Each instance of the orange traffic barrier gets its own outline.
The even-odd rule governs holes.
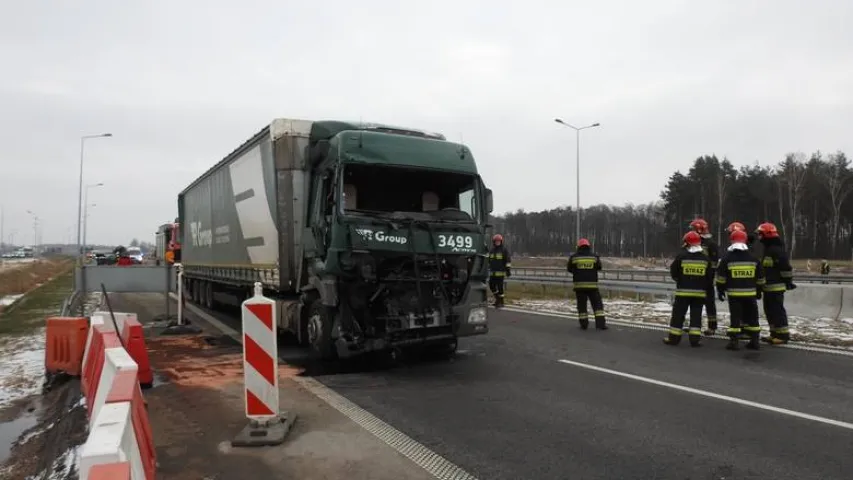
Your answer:
[[[90,355],[88,356],[83,377],[86,387],[86,399],[89,418],[91,417],[94,400],[97,393],[98,386],[105,361],[105,349],[111,348],[121,347],[121,343],[115,332],[102,325],[96,325],[94,328]]]
[[[46,321],[46,333],[45,366],[47,371],[51,373],[64,372],[73,376],[80,376],[82,369],[82,363],[88,331],[88,319],[84,317],[49,317]]]
[[[144,335],[141,323],[137,319],[132,317],[125,320],[122,332],[122,337],[127,351],[138,366],[139,383],[144,388],[152,387],[153,382],[153,374],[147,349],[145,343]]]
[[[122,462],[118,463],[102,464],[93,466],[89,471],[88,480],[131,480],[131,471],[129,462]]]
[[[132,407],[131,415],[133,428],[135,433],[138,447],[145,474],[145,478],[149,480],[153,480],[155,476],[156,464],[156,454],[151,427],[146,404],[143,397],[140,386],[134,384],[134,392],[133,399],[131,403]]]

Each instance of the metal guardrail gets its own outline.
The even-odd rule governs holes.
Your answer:
[[[674,284],[667,270],[608,269],[599,272],[599,278],[606,280],[620,280],[645,282],[666,283]],[[569,272],[565,268],[555,267],[512,267],[512,273],[513,277],[537,278],[543,280],[550,278],[570,278]],[[853,275],[828,275],[798,274],[794,272],[794,283],[819,283],[844,284],[853,283]]]

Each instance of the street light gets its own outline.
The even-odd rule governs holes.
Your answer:
[[[78,202],[77,229],[77,245],[78,256],[82,254],[81,233],[81,227],[83,203],[83,174],[84,152],[85,140],[89,139],[107,137],[111,137],[112,133],[103,133],[101,134],[81,136],[81,141],[79,173]]]
[[[89,189],[103,186],[103,182],[95,184],[87,185],[85,188],[84,204],[83,217],[83,232],[82,243],[77,247],[81,255],[85,255],[85,249],[87,245],[86,238],[86,227],[88,219],[87,207],[96,205],[89,205],[88,200],[88,195]]]
[[[82,239],[83,254],[85,257],[85,250],[87,246],[87,230],[89,214],[88,212],[88,208],[93,208],[97,206],[97,204],[86,204],[84,208],[84,212],[83,217],[84,217],[83,224],[83,241]]]
[[[579,146],[580,142],[580,131],[583,130],[600,126],[600,123],[596,123],[582,127],[576,127],[563,121],[561,118],[555,118],[554,121],[559,124],[574,129],[576,133],[576,239],[576,243],[581,237],[581,225],[580,202],[580,177],[579,173],[580,169],[580,150]]]
[[[33,256],[35,257],[37,253],[38,237],[38,231],[39,219],[37,215],[33,212],[27,209],[27,213],[33,217]]]

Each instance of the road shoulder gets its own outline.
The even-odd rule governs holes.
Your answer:
[[[296,381],[297,370],[281,364],[279,371],[281,408],[297,413],[297,421],[284,443],[276,447],[232,448],[230,442],[248,422],[244,416],[241,345],[212,328],[196,315],[188,312],[194,324],[206,329],[204,334],[175,337],[161,336],[156,328],[148,328],[148,346],[153,368],[158,376],[157,386],[146,392],[158,460],[158,479],[209,478],[339,478],[389,480],[396,479],[429,479],[434,477],[367,431]],[[125,294],[111,296],[116,311],[136,312],[142,324],[150,324],[152,318],[162,313],[163,297],[158,295]]]

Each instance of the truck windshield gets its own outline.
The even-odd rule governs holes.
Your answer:
[[[386,213],[399,212],[441,221],[472,221],[479,222],[480,218],[477,194],[477,179],[475,175],[458,173],[380,165],[347,164],[344,168],[343,179],[343,204],[345,213]]]

